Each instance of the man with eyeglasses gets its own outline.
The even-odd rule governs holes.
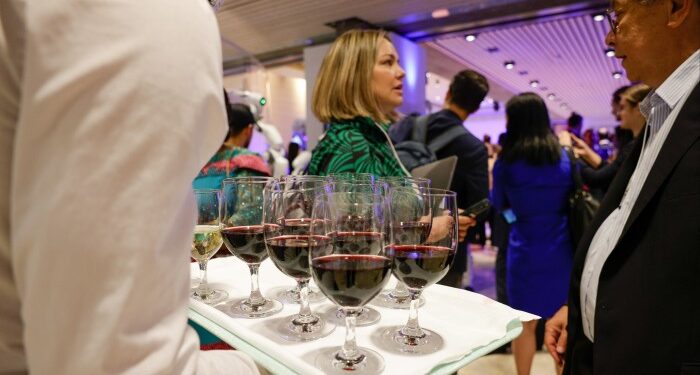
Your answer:
[[[567,374],[700,374],[700,84],[700,0],[615,0],[607,16],[611,27],[605,42],[614,49],[630,80],[643,82],[654,89],[639,106],[648,123],[642,141],[637,143],[610,187],[593,222],[581,241],[575,256],[568,303],[551,318],[546,327],[545,342],[550,353]]]

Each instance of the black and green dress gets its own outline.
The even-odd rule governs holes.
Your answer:
[[[307,172],[312,175],[327,175],[331,173],[370,173],[378,177],[393,176],[410,176],[404,168],[395,153],[386,132],[389,125],[378,124],[368,117],[357,117],[351,120],[344,120],[331,123],[327,131],[313,151]]]

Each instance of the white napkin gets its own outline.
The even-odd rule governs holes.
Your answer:
[[[426,355],[401,355],[383,350],[373,343],[372,335],[377,336],[385,327],[403,325],[408,320],[408,310],[390,309],[369,305],[381,312],[382,318],[377,324],[356,328],[358,346],[368,347],[380,353],[385,361],[384,374],[423,374],[432,372],[443,373],[453,371],[451,364],[462,366],[487,353],[489,348],[483,348],[491,344],[491,350],[517,336],[522,329],[520,321],[538,320],[538,316],[513,309],[476,293],[440,285],[433,285],[423,292],[427,303],[418,309],[419,325],[440,334],[444,340],[444,347],[438,352]],[[280,313],[261,319],[249,319],[233,318],[216,308],[192,299],[189,307],[194,313],[190,317],[226,341],[230,333],[237,338],[232,344],[242,350],[247,350],[240,340],[261,351],[252,356],[263,366],[280,369],[280,363],[293,372],[307,374],[323,374],[312,365],[317,354],[323,348],[340,347],[344,342],[345,326],[340,324],[329,336],[310,342],[290,342],[278,336],[271,326],[299,311],[299,304],[286,304]],[[208,264],[208,278],[211,286],[227,290],[231,299],[246,297],[250,291],[250,278],[247,265],[234,257],[212,259]],[[269,259],[261,264],[259,276],[261,292],[268,298],[266,291],[274,287],[294,285],[294,280],[281,273]],[[325,302],[311,304],[312,311],[319,311],[333,305],[326,299]],[[198,265],[194,262],[191,269],[194,280],[199,277]],[[395,283],[393,277],[388,286],[392,288]]]

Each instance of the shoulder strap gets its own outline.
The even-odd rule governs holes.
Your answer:
[[[572,178],[574,183],[575,190],[579,190],[583,187],[583,183],[582,178],[579,171],[576,167],[575,155],[574,154],[570,147],[565,147],[564,150],[565,150],[570,162]]]
[[[427,135],[427,129],[428,115],[423,115],[414,117],[413,124],[411,140],[416,141],[421,143],[425,143]]]
[[[462,125],[456,125],[449,128],[441,134],[428,143],[427,146],[434,154],[453,141],[457,137],[465,133],[466,131]]]

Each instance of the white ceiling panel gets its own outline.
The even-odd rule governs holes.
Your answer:
[[[612,72],[623,70],[616,58],[606,57],[604,40],[608,27],[607,22],[597,22],[589,15],[580,15],[567,18],[491,30],[480,33],[474,42],[467,42],[462,36],[439,39],[427,44],[446,54],[481,71],[491,80],[515,93],[533,91],[544,97],[553,116],[561,119],[569,116],[572,110],[581,114],[588,125],[610,125],[615,122],[610,113],[610,98],[613,90],[630,83],[624,76],[618,79],[613,78]],[[514,70],[504,69],[504,61],[515,60]],[[537,88],[532,88],[529,83],[536,79],[541,85]],[[550,93],[556,95],[554,100],[546,99]],[[488,52],[495,47],[498,52]]]

